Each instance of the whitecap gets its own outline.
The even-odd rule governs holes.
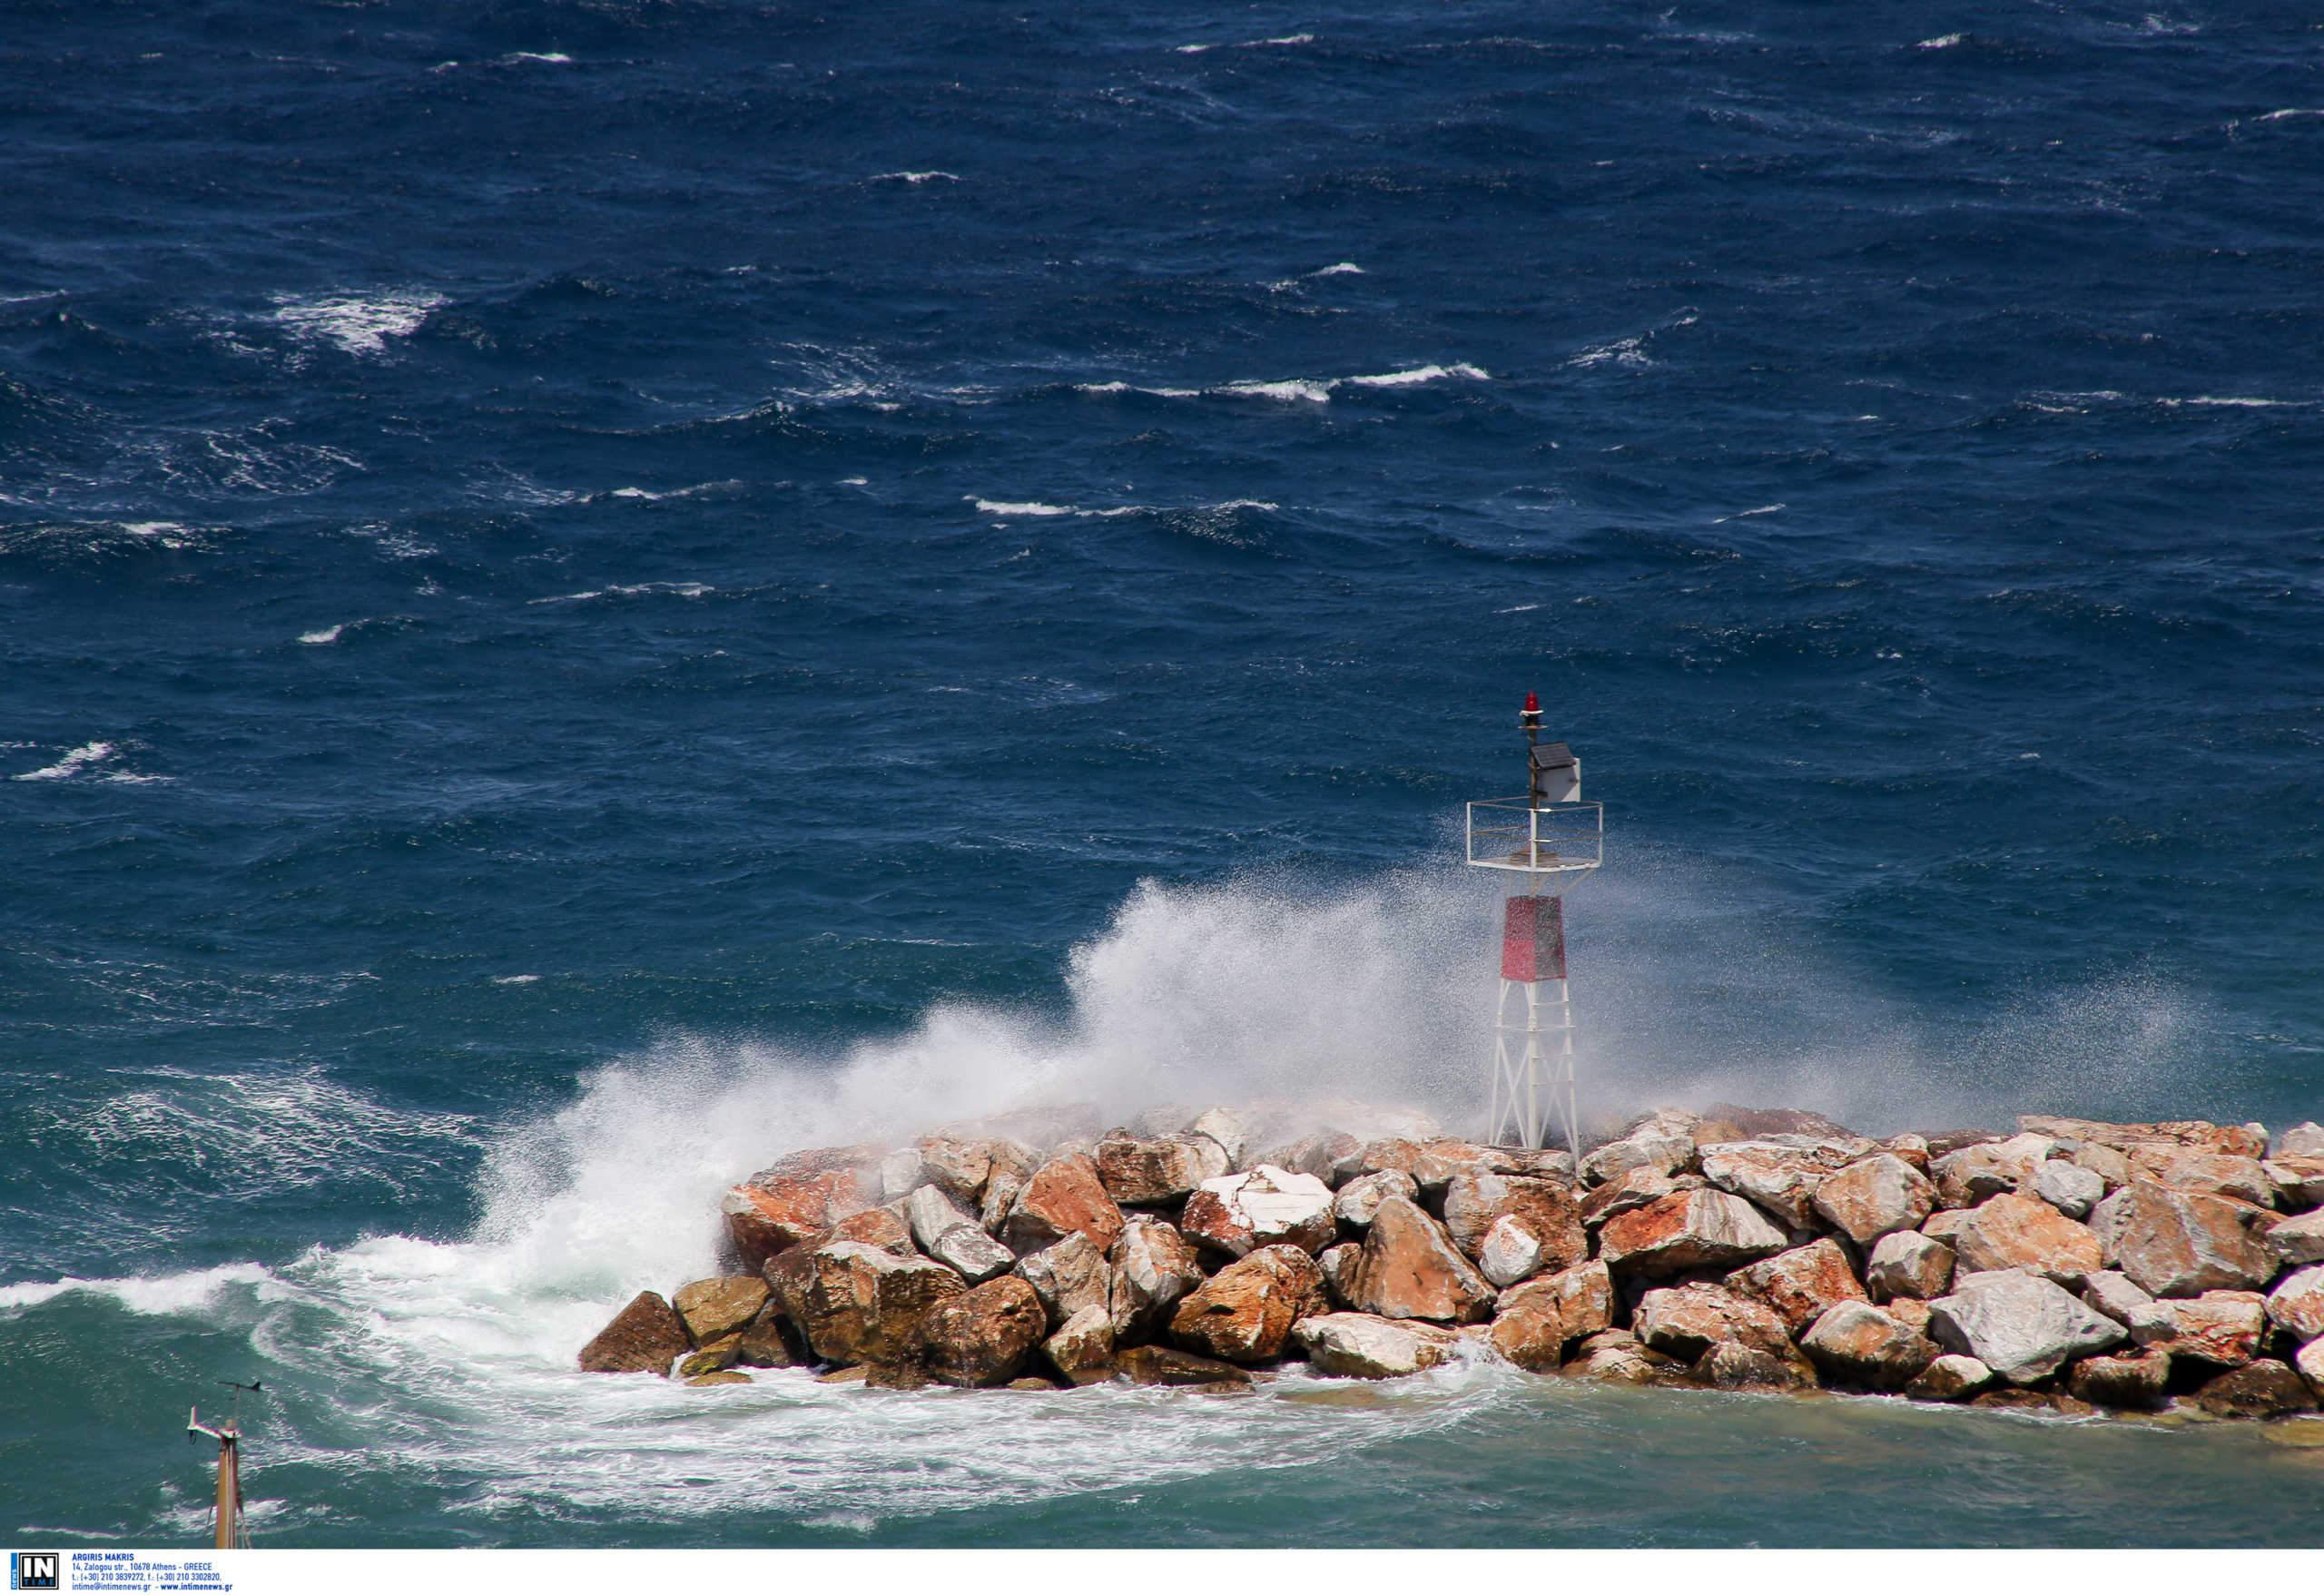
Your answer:
[[[535,983],[543,978],[537,974],[520,974],[492,977],[492,983],[507,985],[518,985]]]
[[[1260,398],[1280,402],[1327,403],[1333,382],[1293,379],[1270,380],[1255,379],[1232,382],[1216,390],[1223,394]]]
[[[517,51],[504,59],[514,61],[521,60],[547,64],[572,64],[574,57],[560,52],[536,52]]]
[[[1567,363],[1572,367],[1586,369],[1608,365],[1634,369],[1649,368],[1655,363],[1645,352],[1646,334],[1640,334],[1586,349],[1569,359]]]
[[[298,640],[300,644],[311,645],[322,645],[337,642],[348,627],[349,623],[340,623],[330,626],[300,634]]]
[[[1325,277],[1340,275],[1365,274],[1364,268],[1353,262],[1342,261],[1307,274],[1313,277]]]
[[[1222,514],[1246,509],[1274,512],[1279,505],[1269,501],[1237,499],[1206,505],[1178,507],[1131,505],[1096,508],[1052,505],[1037,501],[1002,501],[971,497],[970,501],[980,513],[1012,517],[1072,517],[1088,518],[1108,518],[1152,514]]]
[[[1736,519],[1762,516],[1777,512],[1787,507],[1786,503],[1778,502],[1713,518],[1712,524],[1722,524]]]
[[[66,780],[112,756],[115,751],[114,744],[100,741],[93,741],[70,750],[54,763],[41,769],[15,775],[13,780],[23,781]]]
[[[531,605],[574,603],[610,596],[632,596],[659,594],[668,594],[692,599],[708,595],[717,590],[712,586],[694,582],[649,582],[637,584],[610,586],[605,588],[543,597],[528,601]]]
[[[1962,33],[1953,33],[1918,41],[1915,48],[1935,50],[1958,46],[1965,42],[1966,34]]]
[[[1073,507],[1055,506],[1033,501],[1006,502],[978,497],[973,499],[974,507],[982,514],[1016,517],[1063,517],[1080,513]]]
[[[31,1308],[73,1293],[108,1296],[133,1313],[147,1315],[187,1314],[204,1311],[213,1305],[220,1292],[231,1285],[263,1285],[273,1277],[268,1269],[252,1263],[237,1263],[179,1274],[94,1279],[69,1276],[53,1281],[19,1283],[0,1287],[0,1311]]]
[[[2298,118],[2324,116],[2324,109],[2286,108],[2263,114],[2250,120],[2262,123]]]
[[[1315,39],[1313,34],[1299,34],[1292,35],[1248,40],[1232,44],[1196,44],[1173,47],[1173,53],[1189,54],[1205,53],[1216,49],[1236,49],[1292,46],[1312,44]]]
[[[898,181],[915,186],[933,181],[941,181],[956,182],[963,181],[955,174],[941,171],[931,170],[920,172],[900,171],[875,174],[866,180],[872,182],[884,182]]]
[[[1351,386],[1384,388],[1410,386],[1448,379],[1490,380],[1489,373],[1472,364],[1459,363],[1449,367],[1434,364],[1384,374],[1349,377],[1340,380]]]
[[[384,354],[388,337],[406,337],[416,331],[433,310],[448,302],[443,295],[426,290],[400,290],[371,295],[339,292],[300,298],[278,295],[272,319],[297,336],[310,341],[329,342],[352,356]]]

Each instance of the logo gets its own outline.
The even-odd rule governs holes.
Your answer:
[[[60,1590],[60,1557],[58,1552],[11,1552],[10,1563],[11,1570],[10,1589],[15,1590]]]

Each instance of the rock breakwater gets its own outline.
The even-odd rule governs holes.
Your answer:
[[[1289,1364],[1328,1376],[1390,1379],[1464,1357],[1498,1359],[1541,1374],[1725,1390],[1836,1391],[2074,1414],[2170,1411],[2220,1419],[2317,1412],[2324,1393],[2324,1128],[2093,1121],[2026,1116],[2015,1129],[1866,1137],[1810,1113],[1726,1107],[1648,1115],[1582,1157],[1460,1140],[1423,1113],[1358,1104],[1251,1104],[1201,1111],[1159,1108],[1112,1127],[1086,1105],[944,1126],[903,1147],[864,1145],[794,1152],[728,1190],[721,1212],[730,1273],[635,1298],[579,1354],[583,1370],[675,1375],[695,1386],[749,1382],[752,1369],[799,1367],[880,1387],[1075,1388],[1110,1380],[1239,1393]]]

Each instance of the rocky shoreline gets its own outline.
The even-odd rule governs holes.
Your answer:
[[[1492,1357],[1541,1374],[1729,1390],[1846,1392],[2069,1414],[2177,1412],[2192,1417],[2262,1419],[2316,1412],[2324,1394],[2324,1128],[2179,1122],[2132,1125],[2027,1116],[2016,1129],[1866,1137],[1811,1113],[1734,1108],[1656,1112],[1572,1158],[1447,1137],[1426,1114],[1361,1104],[1151,1109],[1109,1129],[1093,1107],[1021,1112],[940,1128],[903,1147],[866,1145],[795,1152],[729,1190],[723,1203],[727,1273],[635,1298],[578,1355],[584,1371],[650,1373],[704,1387],[751,1382],[751,1369],[802,1367],[876,1386],[1068,1389],[1112,1380],[1236,1393],[1288,1364],[1354,1379],[1404,1376],[1462,1356]]]

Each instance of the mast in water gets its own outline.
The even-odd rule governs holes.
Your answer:
[[[229,1380],[221,1382],[237,1392],[232,1416],[216,1429],[199,1423],[198,1408],[190,1408],[188,1428],[189,1442],[198,1435],[210,1435],[218,1442],[214,1546],[222,1550],[248,1548],[250,1542],[243,1526],[239,1454],[239,1394],[243,1392],[259,1393],[263,1387],[258,1381],[246,1386]]]

